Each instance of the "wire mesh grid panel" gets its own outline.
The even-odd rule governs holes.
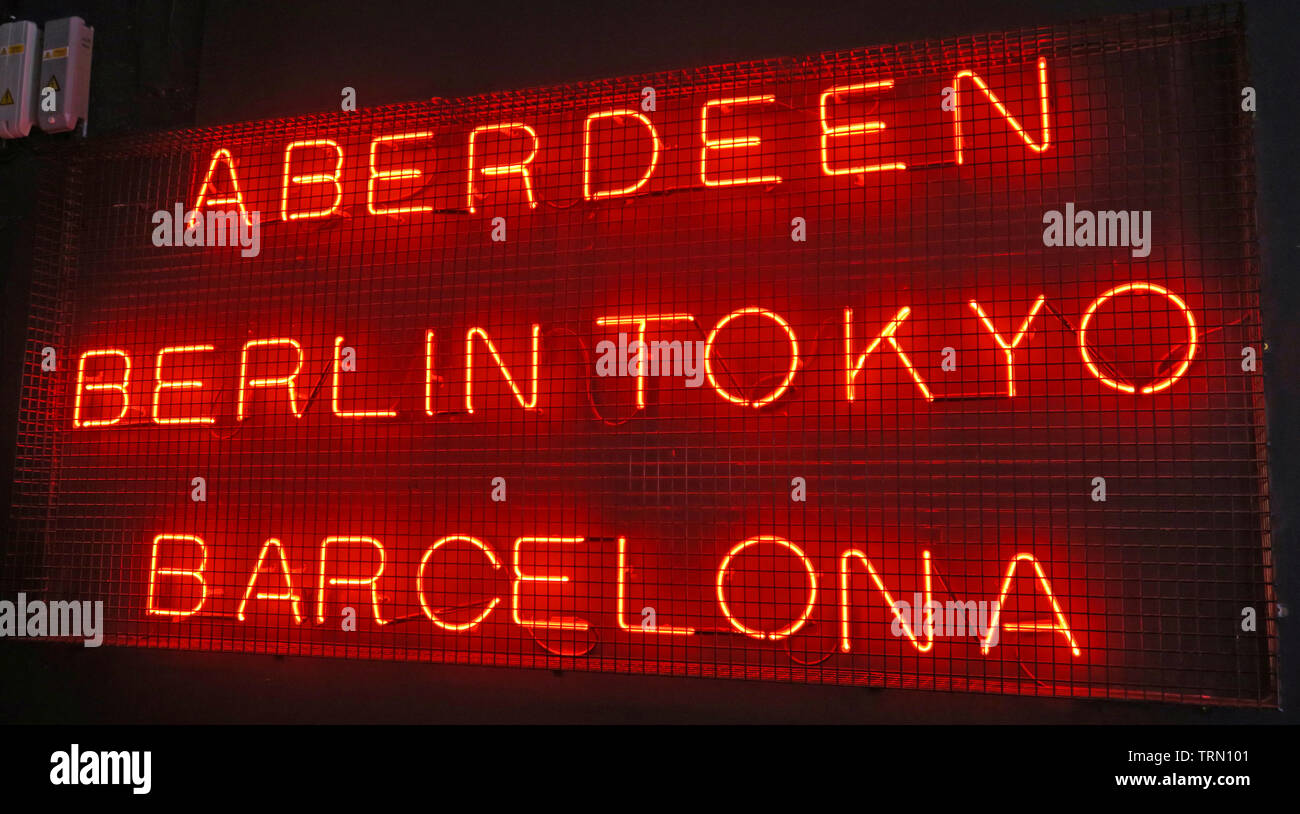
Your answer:
[[[15,533],[5,548],[5,584],[33,599],[104,601],[110,644],[1069,696],[1259,705],[1276,703],[1252,144],[1240,11],[1226,6],[147,136],[91,145],[64,155],[45,192],[21,414]]]

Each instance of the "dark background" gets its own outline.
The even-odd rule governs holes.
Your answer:
[[[0,11],[0,17],[44,21],[76,13],[96,29],[88,138],[335,110],[342,86],[355,87],[361,107],[439,96],[453,97],[514,88],[1060,22],[1177,5],[1172,1],[1056,0],[770,3],[497,3],[478,0],[453,5],[406,0],[298,3],[139,0],[17,1]],[[727,681],[216,654],[6,642],[0,676],[0,721],[9,722],[750,722],[1296,722],[1292,711],[1204,709],[1149,704],[1067,701]],[[1300,232],[1292,215],[1300,182],[1293,149],[1299,126],[1294,87],[1296,8],[1284,0],[1246,2],[1252,81],[1257,90],[1258,223],[1263,240],[1265,372],[1268,399],[1273,535],[1278,595],[1284,605],[1297,593],[1295,509],[1300,503],[1297,387],[1300,289],[1290,271]],[[4,276],[3,362],[0,366],[0,501],[7,508],[10,489],[39,156],[59,142],[79,137],[37,134],[18,142],[0,142],[0,271]],[[1291,659],[1300,649],[1290,618],[1279,620],[1282,706],[1300,694]]]

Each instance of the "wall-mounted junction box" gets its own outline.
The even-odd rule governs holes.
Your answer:
[[[37,123],[44,132],[55,133],[76,129],[78,122],[87,118],[93,36],[94,30],[76,16],[49,21],[45,26],[37,96]]]
[[[0,138],[9,139],[27,137],[34,121],[37,78],[41,43],[41,32],[35,23],[27,21],[15,21],[0,25]]]

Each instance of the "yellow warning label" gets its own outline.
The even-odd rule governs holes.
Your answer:
[[[10,44],[7,49],[3,48],[0,48],[0,55],[8,54],[12,55],[16,54],[20,54],[24,52],[25,48],[24,44],[20,43]]]
[[[67,47],[58,47],[56,48],[45,50],[42,55],[43,60],[65,58],[67,55]]]
[[[9,89],[6,89],[2,97],[0,97],[0,105],[13,105],[14,101],[13,97]]]
[[[56,77],[52,75],[49,80],[44,87],[55,89],[53,90],[58,91],[61,89]]]

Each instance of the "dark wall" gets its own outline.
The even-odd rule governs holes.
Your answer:
[[[343,86],[355,87],[361,106],[546,84],[1040,24],[1170,6],[1172,2],[1105,0],[995,0],[975,3],[932,0],[758,4],[751,2],[525,3],[326,0],[312,4],[209,2],[18,2],[6,13],[39,22],[76,13],[96,28],[89,137],[334,110]],[[0,677],[0,720],[55,721],[285,720],[292,721],[912,721],[1213,722],[1298,720],[1292,713],[1013,699],[627,676],[559,674],[439,666],[21,645],[7,647]],[[1300,237],[1293,217],[1300,173],[1291,149],[1296,135],[1294,9],[1282,0],[1247,2],[1253,80],[1258,91],[1259,212],[1265,264],[1265,363],[1272,473],[1273,540],[1281,600],[1296,596],[1296,507],[1300,507],[1300,441],[1292,416],[1300,414],[1300,334],[1289,316],[1300,311],[1300,287],[1289,272]],[[0,502],[8,505],[12,456],[38,156],[78,136],[36,136],[0,147],[0,270],[4,275],[3,365],[0,372]],[[1283,702],[1300,696],[1291,657],[1300,650],[1292,624],[1280,621]]]
[[[30,2],[14,0],[0,7],[0,21],[30,20],[42,25],[48,20],[77,15],[96,29],[92,65],[92,89],[87,131],[91,139],[113,134],[184,127],[194,124],[205,9],[203,3],[170,3],[163,0],[91,0],[87,2]],[[7,521],[10,498],[20,368],[30,281],[31,243],[40,158],[80,140],[80,134],[45,135],[35,128],[27,139],[0,142],[0,270],[4,299],[4,316],[0,337],[3,363],[0,367],[0,499]]]

